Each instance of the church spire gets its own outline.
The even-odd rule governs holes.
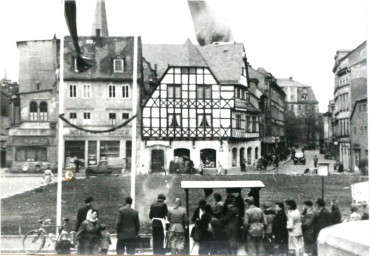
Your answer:
[[[95,13],[92,31],[92,36],[98,36],[105,37],[109,37],[107,20],[105,4],[105,0],[97,0],[96,3]]]

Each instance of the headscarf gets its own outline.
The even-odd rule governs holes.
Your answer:
[[[99,219],[98,218],[94,219],[91,217],[93,209],[90,209],[87,213],[86,221],[87,220],[89,220],[91,222],[95,222]]]

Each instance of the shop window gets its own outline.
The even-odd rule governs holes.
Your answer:
[[[122,98],[129,98],[130,96],[130,92],[129,94],[130,89],[130,85],[126,84],[124,85],[122,85]]]
[[[41,102],[40,105],[40,121],[47,121],[48,119],[48,110],[47,103],[45,102]]]
[[[97,141],[88,141],[88,165],[97,165]]]
[[[37,121],[38,119],[38,106],[36,102],[32,101],[30,104],[30,115],[29,117],[30,121]]]
[[[207,148],[205,149],[200,150],[200,156],[201,160],[204,164],[204,167],[209,168],[216,168],[216,163],[217,165],[216,158],[216,150],[214,149]]]
[[[100,159],[102,160],[106,160],[107,158],[114,157],[119,157],[120,151],[120,141],[101,141],[100,144]]]
[[[47,161],[47,148],[45,147],[19,147],[21,148],[16,148],[16,161]]]

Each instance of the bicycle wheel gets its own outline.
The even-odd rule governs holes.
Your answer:
[[[46,235],[44,232],[36,230],[31,230],[33,231],[29,231],[25,236],[23,240],[23,250],[27,253],[36,253],[40,251],[44,247],[46,239]]]

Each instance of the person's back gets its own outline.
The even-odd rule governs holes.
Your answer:
[[[139,220],[138,211],[126,205],[126,206],[122,207],[117,211],[119,211],[119,215],[117,221],[117,238],[123,238],[121,239],[130,238],[136,238],[138,234],[139,228],[140,227]]]

